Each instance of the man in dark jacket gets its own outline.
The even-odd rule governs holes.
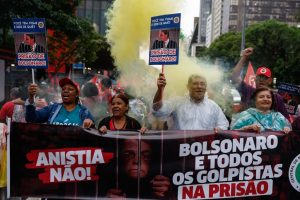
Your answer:
[[[36,43],[36,39],[34,34],[30,34],[26,33],[24,35],[24,41],[20,44],[18,52],[21,53],[29,52],[40,53],[44,53],[45,51],[44,47],[43,46]]]
[[[152,46],[152,49],[167,48],[175,48],[173,49],[177,48],[177,43],[174,41],[169,39],[169,31],[167,30],[160,30],[159,32],[159,36],[160,40],[155,40]]]

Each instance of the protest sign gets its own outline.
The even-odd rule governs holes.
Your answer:
[[[278,132],[264,132],[260,134],[234,131],[220,131],[217,135],[212,131],[154,131],[141,135],[137,132],[111,132],[105,135],[100,135],[97,130],[83,129],[79,127],[37,124],[13,123],[10,136],[10,184],[11,196],[33,197],[78,198],[95,198],[106,197],[112,191],[119,191],[128,198],[156,199],[154,181],[159,185],[159,180],[170,183],[171,187],[168,186],[163,199],[218,199],[222,198],[251,199],[300,199],[300,158],[299,133],[292,132],[288,135]]]
[[[285,105],[287,112],[291,115],[297,115],[298,110],[298,106],[300,103],[300,88],[299,86],[288,83],[286,83],[280,82],[277,87],[278,89],[278,93],[282,95]]]
[[[45,19],[35,18],[13,18],[13,32],[15,45],[17,68],[21,68],[36,69],[36,68],[43,69],[47,69],[48,63],[48,58],[46,44],[46,28]]]
[[[150,42],[149,61],[149,65],[173,65],[178,64],[179,52],[179,43],[180,27],[181,13],[176,13],[178,14],[173,14],[157,16],[151,18],[151,25]]]

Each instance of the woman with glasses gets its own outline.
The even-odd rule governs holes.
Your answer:
[[[267,130],[274,131],[282,131],[285,133],[291,132],[291,126],[287,119],[279,112],[275,112],[273,109],[274,103],[274,97],[271,90],[266,87],[260,87],[254,91],[253,98],[255,102],[255,108],[250,108],[238,114],[236,120],[232,121],[231,126],[231,130],[256,131],[254,132],[269,131]]]

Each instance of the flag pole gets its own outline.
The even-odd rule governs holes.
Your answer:
[[[33,84],[35,84],[35,80],[34,69],[32,67],[32,80]]]

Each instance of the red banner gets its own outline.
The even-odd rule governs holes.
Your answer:
[[[253,69],[252,63],[249,60],[249,62],[246,74],[244,78],[244,82],[248,85],[254,88],[256,88],[255,77],[256,77]]]

